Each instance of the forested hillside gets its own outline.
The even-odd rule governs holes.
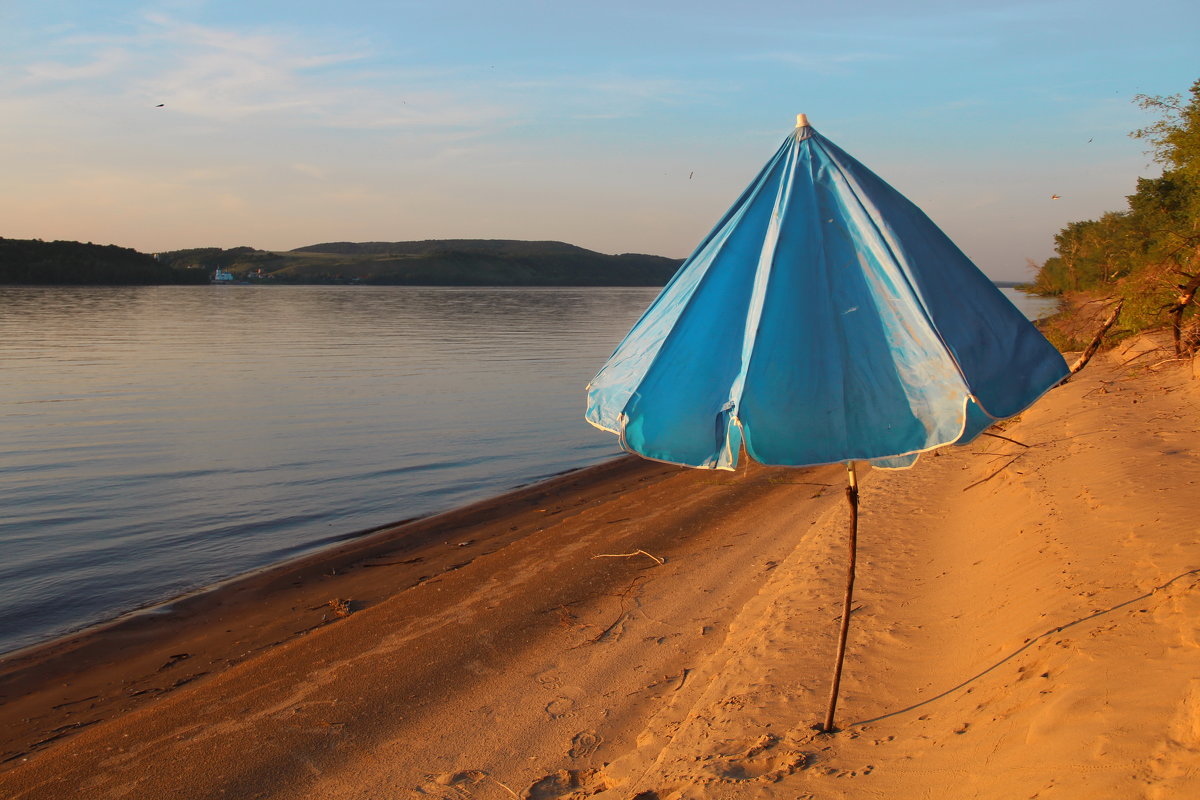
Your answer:
[[[246,246],[225,249],[216,247],[185,249],[150,255],[127,248],[60,241],[0,239],[0,284],[154,284],[207,283],[217,268],[231,272],[237,280],[281,284],[353,283],[383,285],[600,286],[659,286],[665,284],[679,266],[681,260],[642,254],[606,255],[562,242],[536,242],[512,240],[431,240],[407,242],[341,242],[312,245],[289,251],[265,251]]]
[[[209,274],[196,270],[177,270],[149,255],[128,248],[71,241],[51,241],[10,239],[0,238],[0,284],[33,285],[106,285],[207,283]]]
[[[680,264],[681,260],[642,254],[607,255],[562,242],[506,240],[426,240],[394,242],[337,242],[312,245],[289,251],[264,251],[243,247],[226,250],[212,248],[177,251],[160,254],[162,261],[179,266],[222,267],[238,277],[280,283],[356,283],[380,285],[441,285],[656,286],[665,284]]]

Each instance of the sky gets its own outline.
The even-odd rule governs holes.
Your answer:
[[[320,242],[469,238],[561,240],[606,253],[640,252],[685,258],[792,130],[796,112],[807,113],[813,126],[914,201],[991,277],[1005,281],[1031,277],[1028,263],[1053,255],[1053,235],[1067,223],[1121,209],[1139,177],[1159,174],[1144,143],[1128,135],[1156,118],[1133,103],[1136,95],[1181,94],[1200,76],[1200,5],[1193,0],[885,1],[630,2],[403,0],[0,0],[0,237],[80,240],[157,251],[213,246],[284,250]]]

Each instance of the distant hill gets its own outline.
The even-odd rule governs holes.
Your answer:
[[[15,285],[131,285],[207,283],[208,274],[197,271],[177,270],[149,255],[128,248],[71,241],[45,241],[0,238],[0,284]]]
[[[353,282],[380,285],[431,285],[662,286],[678,268],[682,260],[642,254],[607,255],[558,241],[468,240],[457,239],[390,242],[337,242],[312,245],[285,252],[245,254],[226,267],[236,274],[262,271],[263,279],[294,283]]]
[[[266,251],[247,246],[228,248],[194,248],[149,255],[127,248],[62,241],[0,239],[0,284],[159,284],[206,283],[217,268],[232,272],[237,279],[265,283],[298,284],[356,283],[374,285],[487,286],[663,286],[676,271],[683,260],[643,254],[607,255],[559,241],[449,239],[391,242],[334,242],[310,245],[289,251]],[[1003,287],[1019,285],[1014,282],[996,282]]]
[[[318,253],[348,255],[407,255],[414,256],[447,251],[477,253],[516,257],[573,254],[599,254],[578,246],[558,241],[539,241],[492,239],[443,239],[393,242],[335,242],[311,245],[294,249],[292,253]]]
[[[150,255],[127,248],[62,241],[0,239],[0,284],[154,284],[207,283],[215,269],[227,270],[240,280],[300,284],[355,283],[382,285],[603,286],[661,286],[673,275],[682,260],[639,254],[606,255],[562,242],[503,240],[432,240],[401,242],[338,242],[312,245],[289,251],[266,251],[247,246],[228,248],[193,248]]]

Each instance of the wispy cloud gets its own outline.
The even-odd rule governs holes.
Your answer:
[[[300,34],[241,30],[202,25],[157,14],[146,15],[136,33],[109,36],[64,34],[47,49],[61,54],[58,60],[48,58],[11,70],[10,95],[35,100],[48,107],[66,102],[75,108],[100,101],[115,108],[164,103],[164,114],[179,114],[220,123],[269,120],[312,127],[379,129],[481,128],[495,125],[515,115],[511,107],[492,101],[472,89],[426,71],[370,67],[371,49],[361,41],[331,45]]]
[[[336,90],[325,81],[320,68],[352,62],[361,56],[353,54],[311,52],[309,42],[298,43],[277,35],[245,33],[180,22],[155,14],[148,19],[152,26],[149,37],[172,55],[157,73],[139,83],[144,93],[161,97],[174,111],[216,118],[235,118],[284,110],[317,115],[327,107]]]
[[[161,13],[150,13],[118,32],[103,34],[67,30],[48,38],[44,58],[16,69],[6,91],[0,79],[0,104],[19,97],[40,105],[48,119],[64,113],[61,109],[89,109],[96,121],[137,108],[152,109],[162,103],[161,120],[198,120],[232,134],[245,125],[260,133],[274,125],[287,130],[345,130],[413,135],[421,131],[470,136],[494,135],[500,130],[564,120],[616,120],[634,118],[668,107],[680,107],[728,89],[703,81],[610,68],[569,66],[550,77],[540,71],[532,77],[482,70],[468,61],[437,65],[415,55],[406,61],[403,48],[378,52],[368,33],[322,35],[281,26],[267,28],[207,25]]]
[[[115,74],[130,64],[132,60],[127,50],[119,47],[107,47],[94,54],[86,64],[69,64],[60,62],[44,61],[31,64],[24,70],[24,79],[34,82],[66,82],[99,79]]]

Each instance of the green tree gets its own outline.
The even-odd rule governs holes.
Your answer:
[[[1106,213],[1099,219],[1070,223],[1055,237],[1056,255],[1041,265],[1034,282],[1034,290],[1047,294],[1102,288],[1126,299],[1125,324],[1135,329],[1159,325],[1170,319],[1178,352],[1184,348],[1185,315],[1194,315],[1200,282],[1200,80],[1195,81],[1186,95],[1156,96],[1137,95],[1136,104],[1159,115],[1156,122],[1130,134],[1149,143],[1154,159],[1164,167],[1159,178],[1139,178],[1135,193],[1127,197],[1127,210]]]
[[[1155,159],[1167,169],[1179,175],[1193,186],[1200,185],[1200,78],[1189,89],[1190,98],[1185,102],[1182,95],[1158,96],[1136,95],[1135,102],[1144,109],[1160,112],[1160,119],[1148,127],[1136,130],[1131,134],[1134,138],[1145,139],[1150,142]]]
[[[1153,188],[1158,196],[1158,217],[1163,223],[1156,238],[1162,255],[1162,262],[1177,279],[1175,297],[1166,304],[1166,310],[1171,317],[1176,353],[1183,351],[1182,334],[1185,314],[1195,305],[1196,295],[1200,287],[1200,79],[1191,85],[1186,101],[1183,95],[1160,96],[1138,95],[1135,99],[1142,108],[1158,112],[1161,116],[1153,125],[1134,131],[1133,136],[1150,142],[1155,160],[1164,166],[1163,176]]]

